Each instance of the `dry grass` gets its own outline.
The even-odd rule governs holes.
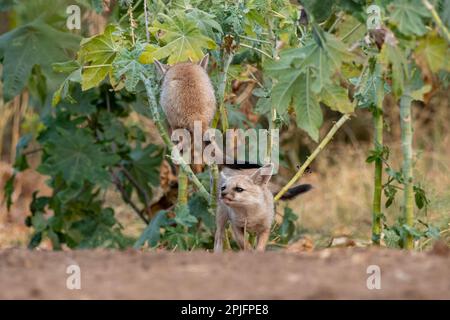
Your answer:
[[[371,209],[373,186],[373,166],[365,162],[368,152],[372,147],[370,143],[359,143],[354,141],[349,144],[332,145],[322,153],[313,165],[313,172],[302,179],[301,183],[310,183],[314,185],[315,189],[309,193],[292,201],[289,205],[300,216],[299,226],[305,234],[313,236],[319,246],[329,244],[331,237],[348,236],[365,241],[370,240],[371,220]],[[427,210],[416,210],[416,216],[422,220],[438,225],[444,231],[443,236],[450,239],[450,163],[450,113],[447,94],[437,101],[433,113],[419,106],[415,107],[415,165],[414,172],[416,180],[426,191],[428,197],[431,202]],[[399,128],[391,127],[389,132],[385,135],[385,139],[391,151],[389,162],[392,167],[398,170],[401,166],[400,133]],[[400,191],[393,205],[384,211],[390,225],[401,215],[402,195]],[[387,122],[393,124],[398,114],[396,109],[388,111]],[[387,179],[388,175],[384,174],[383,181]],[[366,121],[369,126],[371,121]]]

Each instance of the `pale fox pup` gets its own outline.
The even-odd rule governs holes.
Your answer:
[[[216,110],[216,100],[214,90],[209,77],[206,71],[209,59],[209,55],[205,55],[198,63],[186,62],[178,63],[172,66],[164,65],[155,59],[155,64],[159,73],[164,76],[161,88],[160,103],[163,109],[172,130],[179,129],[188,129],[192,134],[194,131],[194,121],[201,121],[203,133],[208,129],[215,114]]]
[[[250,249],[250,245],[245,238],[245,232],[255,233],[257,237],[256,251],[264,251],[269,239],[271,226],[274,218],[274,200],[272,188],[274,187],[268,183],[272,175],[273,165],[269,164],[258,169],[236,170],[225,168],[221,172],[221,178],[219,183],[218,208],[216,215],[216,232],[215,237],[214,252],[222,252],[225,233],[226,223],[230,221],[233,234],[235,240],[241,249]],[[289,190],[282,199],[290,199],[301,193],[306,192],[311,189],[311,185],[300,185]]]

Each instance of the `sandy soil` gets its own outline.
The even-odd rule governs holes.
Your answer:
[[[448,249],[427,253],[411,253],[391,250],[355,249],[329,249],[317,252],[300,254],[280,252],[254,253],[227,253],[220,255],[202,252],[171,253],[167,252],[111,251],[87,251],[51,252],[11,249],[0,251],[0,299],[30,299],[242,299],[436,299],[450,299],[450,256]],[[66,286],[68,265],[79,264],[81,271],[81,290],[69,290]],[[368,277],[367,270],[368,265],[378,265],[381,269],[381,290],[368,290],[366,283]]]

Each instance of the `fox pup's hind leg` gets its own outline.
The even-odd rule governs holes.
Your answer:
[[[233,224],[232,225],[232,229],[234,238],[241,250],[249,250],[251,247],[250,243],[246,240],[245,235],[244,228],[242,228],[238,227]]]
[[[216,231],[215,235],[214,252],[219,253],[223,251],[223,244],[225,233],[226,228],[226,224],[228,220],[228,216],[226,212],[225,212],[223,208],[219,207],[216,213]]]

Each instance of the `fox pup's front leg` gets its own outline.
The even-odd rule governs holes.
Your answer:
[[[259,234],[256,248],[257,251],[265,251],[266,246],[269,239],[270,233],[270,229],[267,229]]]

